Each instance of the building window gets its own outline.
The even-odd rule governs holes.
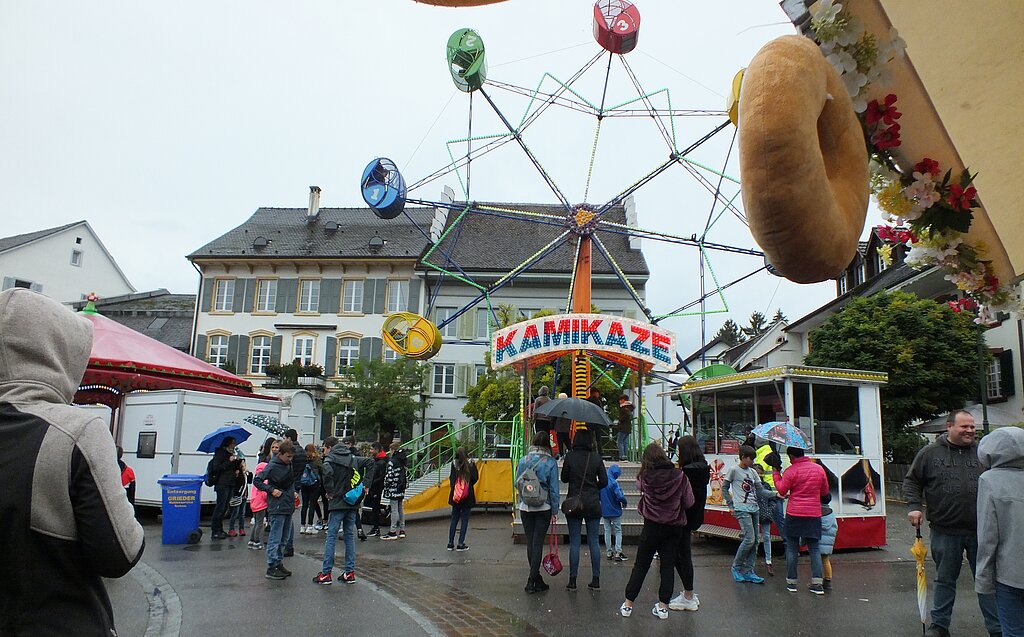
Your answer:
[[[70,264],[76,267],[81,267],[82,263],[82,259],[83,253],[79,250],[72,250]]]
[[[859,285],[864,282],[865,278],[865,266],[863,263],[860,265],[855,267],[853,271],[853,281],[852,286],[855,287]]]
[[[433,393],[439,395],[455,395],[455,364],[434,364],[433,369]]]
[[[262,312],[271,313],[275,312],[276,307],[277,283],[277,279],[260,279],[257,281],[256,304],[256,312]]]
[[[235,281],[232,279],[219,279],[215,281],[214,302],[214,311],[219,312],[233,312],[233,302]]]
[[[268,336],[258,336],[252,338],[250,356],[250,374],[265,374],[267,365],[270,363],[272,338]]]
[[[32,282],[24,280],[15,279],[13,286],[15,288],[32,289]]]
[[[308,365],[314,363],[314,352],[315,338],[311,336],[298,336],[294,338],[294,353],[293,360],[297,360],[303,365]]]
[[[208,344],[208,351],[207,360],[213,365],[223,368],[227,361],[228,345],[228,336],[222,335],[218,335],[209,337]]]
[[[341,410],[334,415],[334,436],[341,438],[351,434],[354,426],[354,422],[355,412],[354,408],[351,404],[347,403],[341,406]]]
[[[355,364],[359,357],[359,340],[356,338],[343,338],[338,340],[339,362],[338,368],[339,374],[343,374]]]
[[[298,312],[303,313],[317,313],[319,310],[320,280],[300,280]]]
[[[989,400],[1003,398],[1002,385],[1002,369],[1000,359],[997,357],[987,364],[985,381],[987,397]]]
[[[390,363],[397,361],[399,356],[397,352],[393,350],[384,343],[383,350],[383,358],[385,362]]]
[[[487,371],[486,365],[479,365],[475,365],[474,370],[473,384],[475,385],[479,383],[482,378],[486,375]]]
[[[435,325],[439,325],[450,318],[456,312],[456,308],[452,307],[439,307],[435,309]],[[458,320],[449,323],[440,329],[441,337],[450,337],[454,338],[458,337]]]
[[[363,310],[362,304],[363,298],[363,280],[344,280],[344,287],[342,311],[346,313],[362,314]]]
[[[487,339],[489,334],[490,312],[487,308],[477,308],[476,313],[475,332],[475,337],[479,339]]]
[[[843,295],[848,291],[847,278],[845,273],[837,279],[838,288],[838,295]]]
[[[409,291],[409,281],[403,280],[388,280],[386,313],[390,313],[407,311]]]
[[[881,254],[877,252],[875,254],[875,268],[877,273],[881,273],[887,268]]]

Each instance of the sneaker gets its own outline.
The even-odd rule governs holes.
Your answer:
[[[367,535],[361,530],[360,530],[357,535],[359,540],[362,541],[366,541],[367,537]]]
[[[287,577],[292,575],[292,572],[286,568],[283,564],[277,564],[277,569]]]
[[[534,582],[534,587],[536,592],[542,592],[546,591],[551,587],[543,581],[542,577],[538,575]]]
[[[652,614],[659,619],[663,620],[668,619],[669,615],[669,610],[667,607],[663,608],[657,603],[652,607]]]
[[[313,583],[321,585],[332,585],[332,577],[331,573],[319,573],[312,579]]]
[[[682,592],[670,600],[669,607],[670,610],[679,611],[697,611],[699,608],[699,602],[696,598],[696,596],[688,600]]]
[[[266,550],[266,544],[261,542],[257,542],[256,545],[256,550]]]
[[[250,541],[247,542],[247,547],[250,549],[254,549],[256,544],[256,543],[250,540]]]
[[[238,531],[238,535],[243,537],[246,536],[246,532],[245,529],[239,529]]]
[[[831,579],[823,579],[822,585],[824,590],[827,591],[831,591],[832,589],[832,583]]]
[[[403,539],[407,538],[406,537],[406,533],[404,529],[398,532],[398,538]]]
[[[809,587],[809,591],[816,595],[824,595],[825,593],[824,589],[822,584],[811,584]]]
[[[621,616],[626,618],[630,617],[633,611],[632,606],[627,606],[624,602],[620,607],[619,611]]]
[[[595,591],[599,591],[601,589],[599,577],[594,577],[590,583],[588,584],[588,588]]]
[[[379,537],[382,540],[397,540],[399,536],[395,533],[389,532]]]
[[[446,548],[447,551],[453,551],[455,547],[453,544],[448,544]]]
[[[267,569],[265,576],[267,579],[278,580],[284,580],[287,576],[276,567],[271,567]]]
[[[537,592],[534,579],[531,576],[527,581],[526,585],[524,586],[524,590],[526,594],[533,594]]]
[[[378,528],[374,528],[368,533],[368,537],[378,537],[382,534]]]
[[[575,591],[577,588],[576,576],[570,576],[566,585],[566,589],[570,591]]]
[[[230,537],[235,537],[239,534],[234,530],[230,530],[227,532],[227,536]]]
[[[211,538],[216,540],[225,539],[230,536],[223,532],[217,532],[212,534],[211,533]]]
[[[774,572],[773,564],[769,562],[769,563],[766,564],[766,570],[768,575],[773,577],[775,573]]]
[[[733,566],[731,569],[731,573],[733,578],[735,582],[741,582],[741,583],[746,581],[746,577],[737,567]]]
[[[925,637],[951,637],[948,629],[940,625],[932,623],[929,627],[925,633],[924,632]]]
[[[303,526],[300,526],[300,530],[299,533],[302,534],[306,534],[307,532],[307,528],[305,525],[301,525]]]
[[[606,556],[609,561],[613,560],[616,554],[612,551],[606,551]]]
[[[787,582],[786,589],[789,593],[790,592],[794,593],[799,592],[799,589],[796,582]]]
[[[763,583],[765,580],[754,572],[750,571],[751,572],[744,573],[744,577],[745,581],[752,583],[759,584]]]
[[[628,561],[629,558],[624,554],[622,552],[618,552],[615,557],[615,561],[617,561],[621,562]]]
[[[356,584],[356,576],[354,572],[345,572],[342,576],[342,581],[347,584]]]
[[[283,557],[290,557],[294,555],[294,550],[293,548],[291,549],[285,549],[282,554]]]
[[[456,551],[462,552],[470,550],[468,546],[464,544],[460,544],[456,547]]]

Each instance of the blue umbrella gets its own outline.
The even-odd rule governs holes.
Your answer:
[[[795,447],[803,449],[810,449],[812,445],[806,434],[790,422],[776,421],[758,424],[753,430],[755,435],[771,442],[775,442],[786,447]]]
[[[213,453],[217,448],[221,447],[225,438],[230,437],[235,439],[236,443],[240,443],[246,440],[251,436],[250,432],[238,425],[228,425],[219,428],[203,437],[196,451],[208,453]]]

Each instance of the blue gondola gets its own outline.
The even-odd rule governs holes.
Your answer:
[[[363,199],[381,219],[393,219],[399,216],[404,209],[406,202],[407,189],[404,179],[395,165],[389,158],[377,158],[370,162],[364,170],[361,181],[361,190]]]

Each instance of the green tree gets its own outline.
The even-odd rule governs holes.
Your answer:
[[[766,317],[760,312],[756,311],[751,314],[748,326],[741,328],[742,333],[748,338],[755,338],[764,333],[767,329],[768,323]]]
[[[888,383],[881,389],[883,441],[887,458],[894,462],[909,462],[923,440],[910,425],[916,420],[927,420],[963,406],[964,402],[978,393],[977,329],[968,313],[954,313],[948,306],[899,291],[855,299],[810,334],[810,354],[804,359],[807,365],[881,371],[888,373]]]
[[[731,319],[727,319],[715,336],[715,338],[721,338],[722,342],[731,347],[737,345],[745,340],[744,334],[736,323]]]
[[[507,370],[490,370],[480,378],[477,383],[467,389],[467,401],[462,412],[475,420],[490,421],[499,421],[512,420],[519,412],[520,379],[515,373]]]
[[[784,322],[788,320],[780,308],[778,308],[776,312],[771,321],[772,325],[779,322]]]
[[[421,390],[424,379],[424,366],[409,359],[400,358],[393,362],[359,360],[350,369],[348,379],[336,383],[337,391],[325,401],[323,409],[326,413],[335,414],[341,410],[345,404],[351,404],[355,412],[353,427],[358,437],[371,437],[381,440],[389,439],[393,431],[398,430],[404,440],[411,436],[413,424],[421,420],[423,404],[420,399]]]

